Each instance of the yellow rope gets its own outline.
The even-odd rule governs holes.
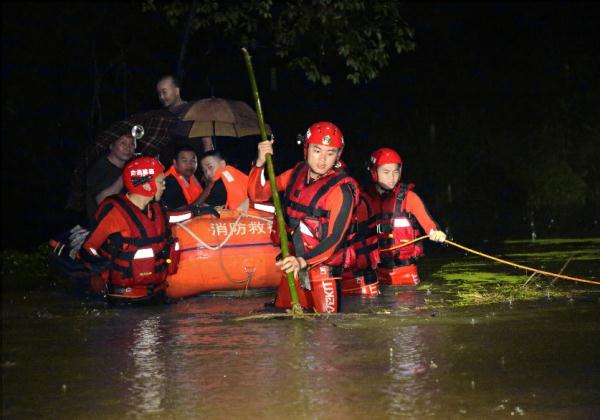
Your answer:
[[[385,252],[393,251],[395,250],[412,244],[420,241],[429,237],[428,235],[424,235],[415,239],[389,248],[383,249],[380,251]]]
[[[547,276],[553,276],[557,278],[579,282],[587,283],[596,285],[600,285],[599,281],[590,280],[574,277],[564,275],[541,270],[518,264],[489,255],[469,248],[449,240],[445,240],[446,243],[463,250],[488,259],[517,268],[523,269]],[[380,251],[386,252],[395,250],[412,244],[428,238],[428,234],[407,242]]]
[[[541,270],[526,266],[514,263],[471,249],[459,244],[453,242],[449,240],[447,240],[444,242],[466,251],[498,262],[518,268],[523,269],[547,276],[553,276],[555,277],[573,281],[587,283],[596,285],[600,285],[599,281],[588,280],[564,275]]]

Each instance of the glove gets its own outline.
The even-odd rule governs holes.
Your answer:
[[[214,207],[210,206],[198,206],[196,205],[191,208],[193,216],[197,216],[210,214],[216,217],[216,218],[220,218],[220,214],[219,213]]]
[[[429,233],[429,239],[436,242],[444,242],[446,239],[446,235],[443,231],[439,230],[436,230],[432,229]]]

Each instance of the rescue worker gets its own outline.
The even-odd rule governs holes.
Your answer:
[[[417,285],[420,281],[417,270],[416,263],[417,259],[423,255],[423,244],[419,242],[392,250],[391,248],[413,240],[420,236],[420,229],[424,230],[432,241],[441,242],[446,241],[446,235],[429,215],[424,204],[418,195],[413,191],[414,185],[400,182],[402,166],[402,160],[400,156],[395,150],[388,148],[381,148],[371,154],[369,171],[374,184],[364,192],[377,202],[376,206],[377,210],[375,226],[379,247],[379,256],[380,260],[377,270],[377,276],[379,281],[384,284],[399,285]]]
[[[347,234],[358,197],[358,184],[340,168],[340,159],[344,145],[343,135],[340,129],[330,122],[317,122],[308,129],[304,142],[304,160],[276,178],[277,190],[283,191],[282,208],[293,247],[291,255],[275,263],[286,273],[293,273],[301,306],[306,309],[313,309],[318,312],[338,312],[340,308],[340,279],[344,266],[349,266],[353,258],[350,248],[345,247]],[[263,202],[271,200],[271,188],[265,177],[264,168],[267,153],[273,153],[272,140],[258,143],[258,156],[249,174],[248,193],[252,201]],[[291,308],[291,301],[286,274],[284,274],[275,300],[275,308]]]
[[[365,191],[361,189],[352,227],[354,233],[348,241],[348,246],[353,248],[355,255],[355,261],[351,268],[344,270],[342,281],[342,294],[349,295],[379,296],[379,284],[376,271],[379,260],[378,240],[376,226],[376,216],[379,212],[379,202],[376,198],[378,194],[376,190],[375,184],[370,184]]]
[[[195,175],[198,165],[197,157],[194,148],[188,145],[183,145],[176,150],[174,155],[173,164],[165,174],[165,191],[160,201],[170,210],[178,209],[193,205],[198,199],[202,192],[202,187]]]
[[[225,160],[219,152],[212,150],[204,153],[200,161],[203,174],[204,190],[198,200],[199,204],[207,204],[211,206],[224,207],[231,210],[247,210],[249,206],[249,202],[247,190],[248,182],[248,176],[236,168],[227,164]]]
[[[158,202],[165,189],[164,180],[164,168],[158,160],[147,156],[134,159],[125,165],[122,176],[126,193],[109,196],[99,206],[95,215],[95,225],[82,246],[79,255],[84,264],[95,273],[92,277],[92,289],[114,300],[121,301],[145,300],[160,293],[166,288],[166,275],[176,273],[179,256],[178,243],[172,236],[166,211]]]

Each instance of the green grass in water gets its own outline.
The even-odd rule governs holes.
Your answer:
[[[468,256],[463,259],[445,264],[429,276],[433,282],[418,289],[441,293],[445,296],[441,305],[433,299],[427,299],[428,304],[432,306],[461,306],[542,299],[561,298],[569,298],[576,294],[600,292],[599,286],[563,281],[553,282],[553,277],[537,275],[531,278],[531,274],[519,269],[474,256]],[[534,241],[506,241],[507,248],[511,248],[513,252],[499,257],[507,260],[536,268],[558,273],[567,261],[570,261],[562,273],[586,279],[594,279],[589,273],[597,273],[600,266],[600,252],[598,248],[600,238],[587,238],[585,239],[549,239]],[[525,246],[533,246],[532,252],[526,252]]]

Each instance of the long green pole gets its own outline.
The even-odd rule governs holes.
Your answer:
[[[282,257],[285,258],[289,256],[289,249],[287,233],[280,200],[276,184],[276,180],[272,158],[271,154],[266,154],[266,164],[268,177],[272,192],[273,203],[275,207],[277,224],[281,247]],[[261,141],[267,140],[267,137],[262,109],[258,90],[253,68],[250,55],[246,49],[242,48],[253,95],[256,107],[260,131]],[[287,273],[288,285],[292,302],[292,313],[299,315],[303,313],[298,298],[293,273]]]

